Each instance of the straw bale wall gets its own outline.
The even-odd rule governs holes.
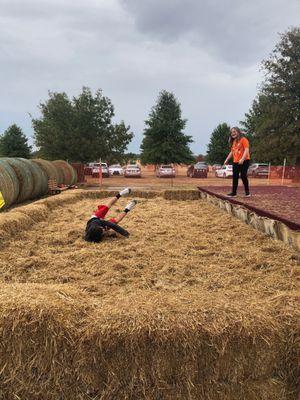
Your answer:
[[[281,240],[285,243],[290,245],[296,249],[300,251],[300,232],[292,230],[283,223],[279,221],[264,217],[259,216],[254,212],[247,209],[241,206],[233,204],[230,202],[209,194],[205,192],[200,191],[200,197],[215,205],[238,218],[244,222],[248,224],[269,236],[277,240]]]
[[[0,215],[0,244],[9,255],[11,248],[23,253],[5,263],[0,258],[0,400],[239,400],[297,400],[300,389],[299,342],[300,298],[297,282],[299,261],[291,249],[282,243],[273,241],[256,231],[252,232],[246,225],[200,200],[193,191],[148,191],[133,191],[132,196],[140,199],[136,210],[128,220],[132,230],[132,239],[116,239],[96,245],[82,241],[80,235],[85,216],[80,217],[83,205],[89,211],[96,199],[110,197],[115,191],[96,191],[74,190],[18,207]],[[251,247],[254,239],[264,248],[239,261],[236,252],[238,248],[243,255],[245,246]],[[232,242],[232,233],[248,237],[236,246]],[[173,219],[182,227],[186,220],[190,221],[190,228],[179,231]],[[283,264],[272,256],[279,252]],[[182,213],[178,213],[177,201],[184,199],[180,204]],[[39,229],[25,232],[36,223]],[[69,267],[65,266],[67,258],[71,258]],[[267,257],[268,269],[262,265]],[[48,259],[44,258],[44,251],[49,252]],[[68,252],[60,263],[63,251]],[[151,284],[157,276],[157,285]]]
[[[70,288],[65,285],[16,284],[12,285],[1,285],[0,298],[0,325],[1,335],[0,362],[0,398],[7,400],[18,398],[34,400],[74,400],[93,399],[114,400],[118,399],[147,400],[165,399],[214,400],[298,400],[295,385],[298,378],[297,353],[290,350],[287,344],[291,340],[292,330],[287,326],[295,326],[296,321],[290,316],[284,321],[275,318],[274,303],[262,306],[245,303],[238,308],[202,297],[199,309],[199,299],[187,294],[189,301],[178,306],[177,301],[169,295],[150,295],[141,300],[138,293],[115,299],[115,304],[91,300],[82,292]],[[250,307],[252,315],[246,310]]]
[[[298,374],[297,357],[287,346],[292,331],[286,328],[295,324],[292,318],[274,320],[273,303],[262,308],[246,303],[237,309],[204,298],[200,309],[199,301],[188,295],[189,304],[182,304],[179,309],[176,299],[166,295],[152,295],[139,300],[138,293],[124,298],[115,299],[119,307],[99,301],[91,302],[84,293],[72,290],[61,285],[16,285],[1,285],[0,300],[0,324],[2,345],[0,351],[0,398],[6,400],[17,398],[32,400],[114,399],[173,399],[284,400],[296,400],[295,383]],[[209,312],[203,313],[206,308]]]
[[[199,191],[197,190],[166,190],[164,193],[164,198],[168,200],[176,199],[177,200],[198,200],[200,197]]]

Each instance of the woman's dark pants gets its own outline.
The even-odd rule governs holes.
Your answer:
[[[249,166],[249,160],[245,160],[241,166],[239,163],[233,163],[233,174],[232,189],[232,193],[235,194],[237,193],[238,182],[239,176],[240,174],[243,183],[244,185],[246,195],[247,194],[249,194],[249,184],[247,176],[247,174]]]

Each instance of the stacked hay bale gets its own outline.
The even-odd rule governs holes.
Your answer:
[[[48,181],[52,179],[56,181],[57,185],[74,185],[77,181],[77,176],[76,172],[70,164],[62,160],[51,162],[46,160],[38,159],[31,160],[20,158],[0,158],[0,190],[4,199],[6,208],[15,203],[20,203],[24,201],[38,198],[48,193]]]
[[[13,169],[7,161],[3,159],[0,159],[0,192],[2,193],[5,203],[5,208],[9,207],[11,204],[15,203],[19,195],[19,182],[15,173]]]
[[[20,203],[29,199],[30,199],[34,189],[34,185],[32,173],[30,168],[28,164],[21,159],[17,158],[4,158],[7,162],[13,169],[17,177],[19,184],[19,193],[15,203]]]
[[[77,174],[75,170],[68,162],[61,160],[56,160],[51,163],[56,167],[56,168],[62,176],[62,183],[65,185],[75,185],[77,181]]]
[[[19,159],[25,164],[26,164],[31,173],[33,181],[33,188],[30,197],[30,199],[34,199],[42,196],[46,194],[48,190],[48,177],[46,173],[35,163],[31,160],[23,159]]]
[[[57,183],[59,185],[63,183],[63,177],[61,171],[50,161],[42,159],[33,159],[32,162],[36,164],[39,168],[43,170],[47,177],[47,180],[55,180]]]

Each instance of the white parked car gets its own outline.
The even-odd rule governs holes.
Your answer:
[[[100,171],[100,163],[93,163],[92,172],[92,176],[95,177],[99,177]],[[101,163],[102,175],[104,177],[109,177],[109,173],[107,163]]]
[[[124,171],[120,164],[114,164],[109,167],[109,174],[112,175],[123,175],[124,173]]]
[[[134,164],[130,164],[128,165],[127,165],[124,171],[124,177],[134,177],[141,178],[141,169],[138,165]]]
[[[175,177],[175,168],[171,165],[161,165],[157,168],[156,172],[156,176],[160,178],[163,177]]]
[[[229,178],[233,176],[233,169],[232,165],[225,165],[215,171],[215,176],[221,178]]]

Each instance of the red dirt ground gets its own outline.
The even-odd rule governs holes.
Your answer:
[[[234,199],[226,198],[231,201],[254,207],[263,211],[264,212],[273,214],[275,218],[280,220],[285,219],[300,226],[300,187],[273,186],[252,186],[251,191],[252,197],[246,198],[241,194]],[[228,187],[220,186],[211,186],[203,185],[201,188],[220,195],[226,195],[228,192]]]

